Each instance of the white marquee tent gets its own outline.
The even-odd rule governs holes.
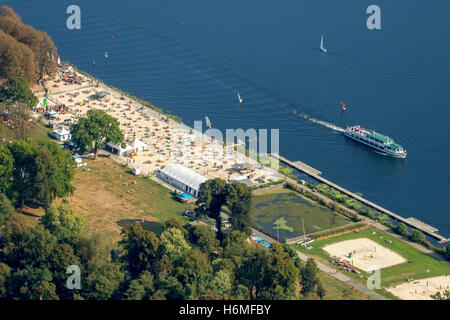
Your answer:
[[[179,164],[171,164],[160,170],[160,174],[162,178],[175,187],[183,191],[196,197],[198,196],[198,192],[201,184],[207,180],[206,178],[199,174]]]

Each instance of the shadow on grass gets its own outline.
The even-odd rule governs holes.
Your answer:
[[[42,216],[26,211],[22,209],[19,210],[17,210],[18,213],[26,216],[38,218]]]
[[[141,223],[142,220],[138,219],[121,219],[123,220],[119,220],[115,223],[121,227],[123,227],[129,224],[136,223],[140,222],[139,223],[143,228],[143,229],[154,232],[155,234],[159,236],[163,231],[163,226],[160,222],[144,220],[146,222]]]

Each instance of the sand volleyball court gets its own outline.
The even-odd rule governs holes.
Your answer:
[[[439,291],[442,293],[447,290],[450,290],[450,275],[443,275],[445,276],[440,276],[417,280],[414,280],[385,289],[401,299],[406,300],[433,300],[430,296],[434,294]]]
[[[322,248],[332,257],[336,257],[351,264],[355,267],[359,269],[367,272],[388,267],[402,263],[406,261],[403,257],[391,250],[367,238],[360,238],[358,239],[348,240],[335,243],[328,245]]]

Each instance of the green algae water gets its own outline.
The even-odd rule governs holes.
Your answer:
[[[351,223],[351,220],[341,215],[337,214],[332,210],[317,203],[293,191],[286,189],[272,191],[267,193],[253,196],[251,215],[253,223],[274,236],[275,238],[279,236],[279,239],[287,239],[303,235],[303,229],[302,218],[304,224],[305,234],[307,234],[345,225]]]

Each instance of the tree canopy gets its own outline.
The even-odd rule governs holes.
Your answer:
[[[106,146],[107,142],[118,143],[122,143],[124,139],[124,136],[119,126],[120,124],[118,120],[108,114],[103,110],[93,109],[89,109],[85,117],[79,119],[78,123],[74,124],[71,129],[72,137],[72,141],[81,152],[92,151],[94,154],[94,158],[96,159],[98,150]]]
[[[22,77],[14,76],[16,77],[10,77],[6,83],[2,87],[0,91],[0,97],[2,100],[18,102],[24,103],[26,105],[31,108],[35,106],[38,102],[37,98],[30,89],[26,79]]]
[[[10,36],[14,39],[16,43],[22,44],[31,50],[32,56],[28,52],[25,57],[23,54],[18,57],[14,57],[11,50],[4,51],[9,54],[4,58],[3,62],[13,59],[26,58],[27,67],[20,68],[19,64],[11,64],[15,67],[9,69],[10,76],[14,76],[21,75],[26,77],[28,81],[42,79],[45,75],[52,76],[56,73],[56,66],[57,50],[51,38],[44,32],[39,31],[30,26],[23,24],[19,16],[10,8],[2,6],[0,13],[0,28],[1,32]],[[18,46],[9,38],[5,45],[6,48]],[[29,61],[31,56],[34,61],[34,68],[29,68],[32,66]],[[25,71],[25,75],[19,73]]]

